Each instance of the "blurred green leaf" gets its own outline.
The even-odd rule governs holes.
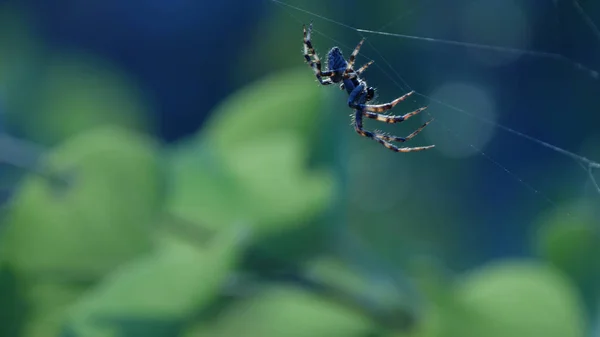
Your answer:
[[[446,325],[446,330],[443,329],[441,317],[442,310],[438,307],[430,307],[424,316],[420,318],[418,325],[409,331],[396,330],[387,332],[383,337],[441,337],[452,336]],[[457,315],[457,313],[447,312],[446,319],[453,315]]]
[[[542,263],[530,261],[504,261],[505,262],[490,265],[467,274],[462,282],[457,284],[457,301],[469,314],[468,318],[460,322],[461,326],[457,337],[502,337],[509,336],[532,337],[586,337],[586,316],[576,290],[571,283],[556,270]]]
[[[596,214],[597,202],[583,203],[574,211],[568,211],[564,209],[558,209],[540,219],[541,227],[536,238],[535,247],[539,255],[552,263],[573,278],[584,291],[590,291],[591,295],[600,296],[600,264],[597,259],[600,255],[600,232],[598,228]],[[590,305],[596,305],[595,300],[590,298]]]
[[[19,280],[15,273],[4,264],[0,264],[0,337],[10,337],[19,336],[23,329],[28,312],[24,294],[22,280]]]
[[[409,267],[406,272],[414,282],[417,288],[419,298],[417,314],[415,327],[409,331],[393,331],[386,335],[386,337],[446,337],[455,336],[455,331],[460,330],[461,323],[468,319],[468,311],[461,307],[456,299],[454,288],[454,275],[438,260],[429,256],[414,256],[410,262]]]
[[[29,304],[30,311],[24,331],[23,337],[47,337],[58,336],[66,320],[69,306],[78,299],[85,290],[85,286],[69,284],[59,284],[51,282],[39,282],[31,284],[27,292],[27,300]]]
[[[160,203],[161,184],[158,158],[153,144],[146,138],[119,128],[102,128],[74,137],[50,152],[43,164],[49,172],[58,178],[67,180],[68,184],[60,184],[38,176],[29,176],[17,192],[7,213],[7,226],[0,249],[4,258],[19,271],[39,277],[63,279],[70,277],[87,280],[104,275],[107,271],[150,248],[150,226]]]
[[[0,3],[0,84],[3,90],[3,103],[12,107],[12,100],[16,97],[24,98],[28,94],[25,92],[19,92],[17,87],[22,88],[17,84],[22,84],[21,77],[31,69],[29,68],[34,60],[39,47],[41,43],[34,34],[34,25],[26,10],[17,2],[7,2]]]
[[[10,95],[8,121],[24,132],[28,139],[45,144],[55,144],[78,134],[83,131],[95,129],[100,126],[117,126],[140,131],[148,129],[150,123],[147,119],[150,105],[132,80],[126,74],[102,59],[81,53],[59,53],[41,50],[43,57],[33,58],[29,55],[28,64],[21,68],[22,73],[11,75],[21,77],[18,83],[20,91]],[[24,61],[16,59],[11,62],[19,66]],[[30,68],[36,68],[35,74],[24,72]],[[27,92],[26,96],[20,92]]]
[[[372,330],[373,326],[369,319],[343,307],[324,300],[298,289],[278,287],[272,287],[266,289],[255,297],[235,304],[220,315],[216,322],[205,325],[200,325],[191,329],[183,336],[190,337],[210,336],[215,337],[282,337],[341,337],[364,336]]]
[[[374,277],[348,265],[337,259],[331,258],[318,258],[308,264],[308,274],[316,281],[335,290],[324,292],[332,299],[342,300],[345,304],[349,304],[357,307],[375,321],[386,327],[404,331],[411,330],[414,326],[416,313],[413,306],[413,298],[393,279]]]
[[[313,124],[318,114],[319,95],[313,79],[303,70],[286,71],[253,84],[233,95],[214,111],[213,116],[198,139],[185,144],[173,155],[171,175],[173,187],[169,202],[169,208],[174,214],[201,223],[214,229],[219,229],[240,221],[251,224],[254,234],[259,237],[287,230],[301,225],[328,207],[333,192],[331,175],[320,169],[309,169],[310,147],[318,125]]]
[[[233,94],[212,112],[212,118],[207,122],[202,135],[222,157],[235,161],[235,156],[231,156],[229,152],[232,148],[242,145],[249,140],[260,140],[274,132],[288,132],[300,137],[305,144],[320,126],[313,123],[321,112],[319,108],[323,104],[320,93],[321,87],[315,82],[314,77],[306,74],[306,67],[283,71],[265,78],[250,85]]]
[[[341,289],[344,289],[351,292],[359,292],[369,287],[368,280],[355,271],[351,270],[348,266],[338,259],[330,257],[321,257],[309,262],[307,270],[309,274],[316,278],[329,284],[334,284]]]
[[[170,168],[169,176],[171,180],[171,192],[168,198],[168,208],[170,212],[186,219],[199,221],[201,225],[214,230],[227,227],[245,218],[249,211],[246,206],[241,189],[229,171],[215,158],[211,150],[205,146],[187,141],[179,144],[176,148],[171,150]]]
[[[164,240],[156,252],[139,258],[122,266],[71,308],[70,323],[66,331],[70,331],[73,336],[103,335],[109,331],[116,336],[130,337],[134,336],[159,337],[170,337],[180,328],[182,323],[197,310],[210,302],[215,296],[237,261],[246,232],[242,229],[232,228],[217,235],[208,246],[202,249],[181,240]]]
[[[454,289],[432,289],[426,290],[429,299],[417,328],[409,333],[390,333],[387,337],[501,337],[508,336],[531,337],[582,337],[586,335],[587,323],[584,309],[575,287],[561,273],[545,264],[536,261],[520,260],[506,260],[479,268],[467,273],[462,278],[448,284]]]

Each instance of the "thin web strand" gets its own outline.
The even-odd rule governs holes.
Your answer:
[[[594,185],[594,186],[599,194],[600,194],[600,186],[594,175],[593,169],[590,165],[587,170],[591,180]]]
[[[482,156],[492,163],[521,184],[535,194],[539,195],[541,197],[550,205],[554,208],[558,208],[557,204],[549,197],[545,194],[539,190],[503,165],[499,162],[484,152],[483,150],[476,146],[461,139],[459,134],[448,127],[442,123],[441,124],[446,130],[449,133],[455,138],[469,146],[477,152]],[[567,211],[567,215],[571,216],[571,214]],[[432,114],[428,113],[430,116]]]
[[[584,10],[581,6],[578,0],[572,0],[571,2],[578,13],[586,24],[591,30],[599,42],[600,40],[600,31],[590,17],[586,14]]]
[[[458,41],[415,36],[395,33],[354,28],[358,32],[379,35],[395,37],[399,38],[417,40],[464,47],[483,50],[488,50],[498,52],[510,53],[552,59],[565,63],[576,69],[585,73],[594,80],[598,80],[600,76],[599,72],[590,68],[579,62],[577,62],[560,54],[540,51],[526,50],[515,48],[481,44]]]
[[[565,156],[572,158],[586,167],[588,172],[589,178],[591,179],[600,194],[600,188],[593,173],[594,169],[600,169],[600,163],[594,161],[585,157],[572,152],[549,143],[516,130],[485,118],[478,116],[465,110],[451,105],[418,92],[414,92],[420,96],[426,98],[434,102],[471,117],[480,121],[480,122],[488,124],[515,135],[547,148]]]
[[[483,150],[461,138],[457,132],[453,131],[444,123],[440,123],[446,130],[450,134],[461,142],[466,144],[492,163],[535,194],[539,195],[553,207],[557,207],[556,203],[546,195],[527,182],[496,160],[484,152]],[[398,78],[406,85],[409,91],[414,91],[407,82],[391,64],[371,43],[367,41],[371,47],[376,52],[386,65],[395,75]],[[439,101],[415,91],[415,94],[453,109],[458,109]],[[385,72],[384,72],[388,78],[403,90],[405,90]],[[486,119],[483,119],[489,124],[496,126],[501,126],[496,123]],[[479,117],[473,114],[469,114],[470,118]],[[427,110],[428,115],[433,118],[432,114]]]
[[[420,93],[418,92],[414,92],[418,95],[431,100],[436,103],[462,113],[483,123],[491,125],[530,141],[542,146],[548,148],[561,154],[579,161],[592,168],[600,168],[600,163],[598,163],[585,157],[551,144],[534,137],[521,132],[514,129],[490,120],[476,115],[463,109],[454,106],[444,102]]]
[[[561,54],[548,52],[520,49],[508,47],[482,44],[425,37],[415,36],[403,34],[380,31],[364,29],[352,26],[332,19],[282,1],[276,0],[268,0],[281,5],[299,11],[332,23],[355,31],[359,33],[363,33],[375,35],[389,36],[398,38],[416,40],[457,46],[475,49],[495,51],[495,52],[512,53],[556,60],[565,63],[575,69],[584,72],[591,78],[595,80],[600,79],[600,73],[597,71],[579,62],[577,62]]]
[[[586,165],[580,162],[578,162],[582,168],[589,176],[595,190],[600,194],[600,186],[595,176],[594,175],[594,171],[593,173],[594,168],[590,166],[586,166]]]
[[[580,4],[578,0],[572,0],[571,2],[583,20],[588,26],[600,43],[600,30],[590,17],[584,10]],[[598,193],[600,193],[600,186],[594,174],[593,169],[599,169],[600,165],[597,163],[591,161],[586,163],[588,166],[582,165],[583,167],[588,173]]]

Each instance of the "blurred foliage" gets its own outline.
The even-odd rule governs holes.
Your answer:
[[[461,332],[458,336],[562,336],[586,336],[587,318],[582,307],[582,303],[573,284],[560,273],[542,263],[531,261],[506,261],[469,273],[457,288],[458,302],[472,315],[459,328]]]
[[[310,252],[317,237],[299,239],[295,232],[314,226],[318,217],[330,207],[333,193],[332,177],[324,167],[310,167],[309,161],[320,96],[302,69],[283,72],[241,89],[216,109],[215,116],[197,136],[160,150],[151,138],[120,127],[98,127],[70,137],[47,153],[40,164],[47,176],[31,175],[22,182],[6,210],[0,253],[4,267],[0,281],[4,304],[1,324],[6,331],[24,336],[146,336],[151,337],[194,336],[363,336],[374,333],[385,336],[443,337],[496,336],[584,336],[588,322],[575,282],[588,267],[577,268],[573,262],[597,253],[593,234],[582,226],[562,226],[564,211],[545,220],[540,236],[540,253],[574,279],[539,261],[506,261],[468,272],[454,280],[435,272],[414,274],[426,305],[417,311],[403,294],[373,286],[360,272],[315,250],[317,258],[290,283],[275,279],[257,283],[233,282],[244,267],[244,256],[252,246],[268,244],[264,239],[276,234],[288,244],[272,246],[268,252],[274,260],[287,255],[292,244]],[[398,325],[402,315],[416,316],[415,326]]]
[[[158,319],[163,326],[176,328],[199,307],[205,306],[215,297],[234,265],[239,254],[244,231],[233,228],[219,235],[206,246],[200,249],[175,237],[167,241],[163,238],[152,253],[133,260],[112,273],[97,287],[88,293],[85,298],[77,302],[69,311],[68,330],[72,335],[83,336],[142,335],[138,331],[145,331],[148,326],[152,327]],[[143,335],[149,336],[165,336],[174,335],[178,331],[148,329]]]
[[[312,295],[298,289],[277,287],[267,287],[262,292],[247,300],[235,304],[222,313],[217,321],[207,326],[201,325],[193,328],[183,336],[188,337],[211,336],[220,337],[235,336],[264,337],[277,336],[310,337],[315,336],[363,336],[372,331],[372,324],[367,317],[341,306],[323,301],[320,297]]]
[[[6,109],[3,117],[10,126],[29,139],[44,144],[56,144],[85,130],[96,128],[102,125],[118,125],[129,129],[146,130],[151,129],[151,121],[148,117],[151,107],[147,99],[132,80],[113,65],[98,57],[80,51],[54,50],[44,45],[33,32],[27,17],[19,6],[9,2],[0,6],[0,74],[0,84],[5,90],[1,103]]]
[[[37,176],[30,177],[22,183],[12,200],[6,220],[8,224],[0,250],[7,261],[20,272],[30,275],[49,273],[75,273],[77,277],[92,278],[102,276],[123,261],[150,249],[150,226],[160,203],[161,184],[158,158],[154,146],[145,138],[124,130],[103,128],[73,137],[48,153],[42,164],[53,179]],[[110,255],[105,251],[110,246]]]
[[[596,205],[591,202],[580,202],[568,208],[564,207],[544,216],[539,220],[542,224],[536,236],[535,248],[539,256],[547,260],[572,278],[582,293],[588,308],[592,309],[598,305],[598,298],[600,298],[600,263],[596,260],[600,253],[600,234],[595,216]]]
[[[80,54],[59,54],[46,57],[40,67],[41,71],[37,73],[38,86],[37,95],[27,98],[27,102],[21,102],[24,106],[24,111],[13,110],[19,115],[9,117],[19,120],[19,124],[27,127],[27,135],[37,141],[51,144],[74,135],[82,131],[107,124],[118,125],[132,129],[144,130],[149,128],[147,116],[149,107],[144,100],[138,88],[113,67],[105,62]],[[61,95],[67,91],[70,95]],[[54,123],[57,119],[62,123]],[[30,120],[24,122],[25,117]]]
[[[276,245],[279,250],[271,253],[273,257],[289,257],[293,250],[302,254],[306,252],[304,246],[307,241],[319,240],[307,227],[319,214],[328,209],[333,195],[333,185],[331,174],[322,168],[308,168],[314,133],[319,126],[313,120],[318,119],[320,98],[318,89],[306,75],[303,69],[284,72],[265,79],[233,95],[215,110],[213,119],[206,124],[203,131],[197,137],[185,140],[172,150],[170,165],[171,186],[167,200],[167,207],[170,213],[184,219],[198,223],[214,231],[240,224],[251,227],[253,240],[264,240],[261,249],[270,249],[265,246]],[[309,235],[298,241],[298,233]],[[265,93],[269,93],[269,99],[264,98]],[[279,237],[275,240],[269,240],[275,236]]]
[[[252,224],[254,235],[263,235],[275,231],[285,231],[282,222],[289,226],[298,225],[327,208],[332,192],[331,176],[326,172],[316,170],[306,171],[312,132],[319,127],[313,122],[319,113],[319,90],[306,75],[303,68],[268,78],[234,95],[215,110],[213,119],[204,126],[205,131],[185,145],[186,149],[179,152],[174,159],[175,179],[171,210],[178,215],[220,228],[244,219]],[[192,185],[192,176],[199,180]],[[214,189],[207,188],[207,183],[212,184]],[[207,174],[198,174],[199,170]],[[270,96],[265,99],[265,92]]]

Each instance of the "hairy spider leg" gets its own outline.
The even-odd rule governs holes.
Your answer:
[[[352,108],[361,110],[364,116],[371,119],[375,119],[379,121],[391,124],[398,123],[402,122],[428,108],[426,107],[422,107],[406,114],[397,116],[393,115],[388,115],[377,113],[378,112],[383,112],[391,109],[400,102],[404,100],[408,97],[414,93],[414,90],[404,95],[389,103],[382,104],[378,105],[369,105],[356,103],[349,100],[349,106]],[[356,88],[362,87],[360,88],[364,91],[364,84],[362,84]]]
[[[420,147],[398,147],[388,141],[405,141],[413,137],[417,133],[425,127],[423,126],[418,130],[414,132],[403,140],[398,140],[404,138],[391,136],[377,134],[363,129],[362,116],[362,111],[356,109],[354,117],[354,123],[355,131],[360,135],[374,140],[382,145],[387,148],[395,152],[404,152],[402,153],[427,150],[435,147],[435,145],[426,146]]]
[[[356,71],[355,73],[358,75],[361,75],[370,65],[374,63],[374,61],[372,60],[370,61],[357,70]]]
[[[390,124],[398,123],[402,122],[419,113],[422,111],[427,109],[427,107],[422,107],[418,109],[403,115],[387,115],[363,110],[363,115],[368,118],[377,120],[378,121]]]
[[[354,106],[349,106],[352,108],[359,108],[366,111],[377,112],[383,112],[391,109],[400,102],[403,101],[414,93],[414,91],[412,91],[400,97],[389,103],[377,105],[354,104]],[[418,110],[411,115],[406,117],[407,118],[421,111],[426,108],[421,108],[422,110]],[[392,117],[391,115],[386,117]],[[364,84],[363,87],[364,90]]]
[[[358,44],[350,56],[347,63],[346,73],[353,72],[353,68],[356,57],[358,54],[363,43],[364,43],[365,39],[363,38]]]
[[[304,55],[305,59],[314,71],[315,75],[319,82],[323,85],[329,85],[333,83],[333,81],[327,77],[333,76],[333,72],[329,71],[323,72],[322,69],[321,62],[316,52],[313,47],[310,39],[312,30],[312,22],[309,26],[308,32],[305,25],[303,25],[304,47]]]
[[[405,137],[401,137],[390,135],[382,134],[378,134],[379,137],[384,140],[390,142],[405,142],[411,139],[421,132],[426,126],[434,120],[435,119],[431,119],[425,123],[411,134]],[[433,147],[435,146],[430,146]]]
[[[390,143],[391,141],[404,142],[412,138],[422,131],[432,120],[428,121],[418,129],[406,137],[402,137],[392,136],[370,132],[363,129],[363,115],[369,117],[369,114],[376,115],[375,113],[365,111],[361,108],[367,106],[362,102],[365,102],[367,98],[367,94],[364,90],[366,86],[362,83],[354,89],[349,96],[348,101],[348,106],[355,108],[354,123],[355,131],[360,135],[374,140],[391,150],[397,152],[409,152],[420,151],[430,149],[436,147],[434,145],[419,147],[408,147],[400,148]],[[383,117],[395,117],[393,116],[380,115]],[[417,113],[413,113],[409,117]],[[402,97],[408,96],[408,94]]]
[[[368,118],[374,119],[380,122],[391,124],[403,122],[413,116],[428,108],[426,106],[410,112],[401,116],[387,115],[381,114],[376,112],[383,112],[391,109],[397,104],[401,102],[414,93],[414,91],[412,91],[407,94],[392,101],[393,102],[382,104],[376,105],[358,104],[354,106],[349,107],[362,110],[364,116]]]
[[[374,63],[374,60],[371,60],[360,68],[358,70],[354,71],[351,69],[349,73],[347,69],[347,72],[345,76],[350,79],[359,77],[368,67]]]

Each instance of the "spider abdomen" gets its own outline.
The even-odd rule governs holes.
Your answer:
[[[337,83],[341,81],[346,70],[347,66],[347,62],[344,58],[341,51],[338,47],[333,47],[328,54],[328,69],[333,72],[333,76],[331,76],[332,81]]]

